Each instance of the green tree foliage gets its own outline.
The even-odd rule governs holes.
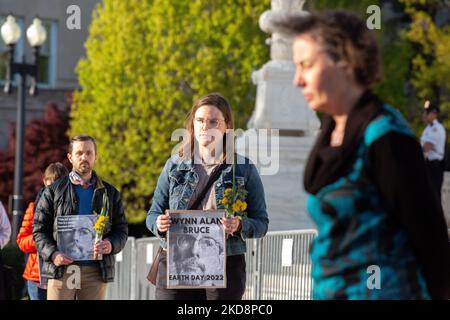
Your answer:
[[[413,43],[416,47],[416,52],[412,60],[413,74],[412,83],[416,90],[418,98],[422,102],[427,99],[433,99],[440,103],[441,109],[447,112],[450,111],[450,36],[450,26],[448,22],[442,26],[438,26],[435,21],[436,13],[442,8],[447,5],[445,0],[400,0],[405,6],[405,11],[411,18],[411,23],[405,35],[407,39]]]
[[[86,132],[98,140],[98,163],[96,169],[103,178],[117,187],[122,193],[129,222],[136,223],[144,220],[160,172],[174,145],[171,141],[171,134],[174,129],[183,127],[183,121],[194,100],[209,92],[218,91],[225,95],[232,105],[238,127],[243,127],[251,114],[254,106],[255,88],[250,79],[252,70],[259,69],[268,59],[269,51],[265,43],[265,36],[258,26],[259,16],[270,7],[269,1],[243,0],[186,1],[182,0],[134,0],[126,1],[106,0],[96,7],[86,44],[87,57],[80,62],[77,69],[82,90],[75,93],[71,116],[70,136]]]
[[[408,120],[412,120],[416,115],[415,110],[410,106],[407,94],[407,89],[408,79],[410,72],[410,61],[412,54],[411,44],[400,37],[400,32],[396,32],[396,36],[391,40],[381,46],[382,64],[384,77],[383,82],[376,87],[375,91],[383,100],[399,109]]]

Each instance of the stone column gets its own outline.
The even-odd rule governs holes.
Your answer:
[[[237,147],[238,153],[246,155],[256,164],[260,172],[264,186],[270,222],[269,231],[313,228],[314,226],[307,214],[305,205],[306,194],[303,188],[303,172],[306,160],[314,141],[320,125],[319,121],[314,112],[310,110],[303,98],[301,90],[292,84],[295,68],[292,59],[292,38],[284,34],[275,26],[273,22],[284,15],[295,12],[307,14],[302,9],[305,0],[271,0],[272,9],[263,13],[259,21],[262,30],[272,36],[265,42],[270,45],[271,59],[260,69],[252,74],[252,79],[257,87],[256,105],[252,116],[248,123],[248,129],[237,141]],[[265,131],[269,131],[268,140],[272,142],[268,150],[264,150],[264,142],[260,135]],[[255,142],[255,133],[258,138],[258,143]]]

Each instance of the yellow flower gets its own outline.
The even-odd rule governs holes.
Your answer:
[[[232,191],[232,189],[231,188],[227,188],[226,190],[225,188],[224,195],[224,196],[228,196]]]
[[[97,232],[101,232],[105,229],[106,225],[106,221],[108,220],[108,217],[101,215],[97,220],[94,226],[94,230]]]
[[[237,200],[232,206],[233,211],[236,212],[240,212],[241,206],[241,201],[239,200]]]
[[[246,210],[247,206],[247,205],[246,201],[242,201],[241,204],[241,212],[244,212]]]
[[[228,203],[228,199],[227,198],[223,198],[221,201],[221,204],[226,205]]]

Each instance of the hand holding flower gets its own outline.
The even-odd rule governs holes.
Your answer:
[[[108,197],[106,193],[103,194],[103,201],[101,211],[99,216],[97,213],[98,217],[94,227],[95,234],[94,255],[94,260],[102,260],[102,254],[107,254],[111,253],[112,249],[112,244],[107,240],[102,240],[104,233],[106,229],[106,225],[109,219],[109,202]]]
[[[234,233],[239,231],[242,226],[241,218],[238,216],[234,217],[225,217],[221,219],[221,222],[224,227],[225,233],[228,234],[233,235]]]
[[[112,245],[110,241],[106,240],[101,240],[94,245],[94,253],[99,254],[110,254],[112,251]]]

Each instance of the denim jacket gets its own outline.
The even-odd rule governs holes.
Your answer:
[[[147,215],[146,223],[147,227],[153,234],[159,238],[162,247],[166,249],[166,243],[165,238],[158,233],[156,223],[157,218],[160,214],[164,214],[166,209],[177,210],[186,210],[198,182],[198,176],[194,169],[191,160],[183,160],[177,155],[173,155],[166,163],[162,172],[158,180],[151,207]],[[240,157],[236,166],[236,183],[243,186],[249,193],[246,200],[248,205],[247,210],[247,217],[242,217],[242,227],[240,232],[235,234],[227,239],[227,256],[242,254],[246,252],[246,244],[244,239],[249,238],[259,238],[264,236],[267,232],[269,223],[264,194],[263,186],[258,172],[255,166],[246,158]],[[222,171],[219,177],[213,185],[215,189],[216,201],[218,210],[225,208],[220,202],[225,188],[232,186],[232,166],[228,165]]]

